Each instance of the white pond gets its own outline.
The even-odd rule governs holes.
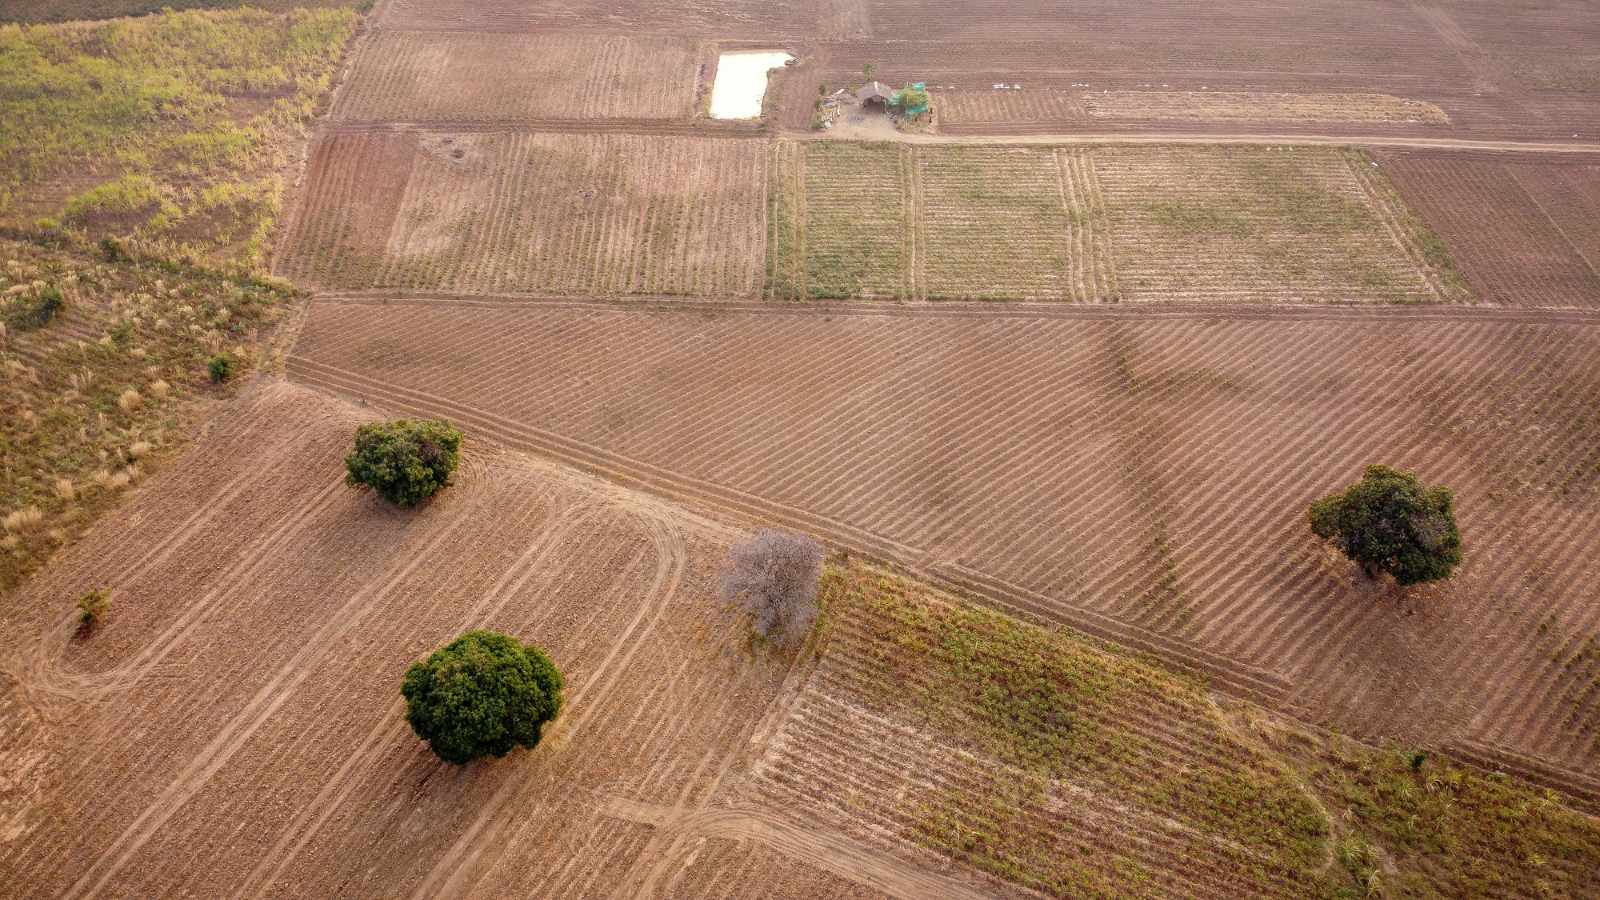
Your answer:
[[[768,74],[771,69],[781,67],[793,57],[783,51],[738,51],[721,53],[712,90],[710,117],[722,119],[745,119],[759,117],[767,86]]]

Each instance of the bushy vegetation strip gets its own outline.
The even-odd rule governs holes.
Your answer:
[[[284,316],[293,291],[267,281],[134,258],[108,244],[115,260],[42,247],[0,239],[0,434],[0,591],[11,588],[115,505],[119,498],[176,455],[214,402],[234,389],[209,377],[207,360],[228,359],[233,370],[244,372],[268,360],[263,331]],[[60,304],[47,320],[28,328],[45,302]]]
[[[357,15],[345,8],[278,13],[246,10],[168,12],[139,19],[46,26],[0,26],[0,218],[37,220],[94,238],[109,234],[160,242],[182,252],[223,256],[248,266],[259,266],[281,201],[285,143],[299,136],[328,89],[330,75],[355,27]],[[64,202],[34,193],[51,179],[72,187]]]

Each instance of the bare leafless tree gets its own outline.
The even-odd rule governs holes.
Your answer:
[[[750,613],[756,631],[773,642],[782,645],[794,643],[804,636],[817,618],[816,599],[825,551],[818,542],[807,536],[774,528],[766,528],[747,542],[730,547],[728,564],[721,573],[718,595]]]

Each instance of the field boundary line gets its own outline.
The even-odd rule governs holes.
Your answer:
[[[1407,259],[1424,285],[1437,301],[1448,302],[1437,272],[1427,262],[1425,255],[1403,231],[1400,220],[1400,213],[1393,201],[1405,202],[1400,197],[1380,197],[1376,185],[1371,182],[1372,174],[1365,170],[1378,165],[1364,153],[1344,154],[1343,162],[1357,190],[1387,231],[1394,245]],[[1363,168],[1362,162],[1369,164]],[[1391,184],[1390,191],[1395,191]]]
[[[624,300],[548,295],[509,295],[367,290],[363,291],[318,291],[316,302],[327,305],[402,306],[438,306],[491,309],[537,308],[607,312],[667,313],[672,312],[715,313],[719,315],[794,316],[798,315],[1049,319],[1084,320],[1212,320],[1223,318],[1233,321],[1458,321],[1464,324],[1489,323],[1600,326],[1600,310],[1582,307],[1525,307],[1456,303],[1389,303],[1369,301],[1325,301],[1304,303],[1209,301],[1153,301],[1100,304],[1024,301],[932,301],[924,303],[900,303],[866,300],[831,300],[763,302],[739,298],[728,300],[698,299],[667,295],[641,295]]]
[[[768,518],[822,531],[848,534],[857,547],[908,557],[918,556],[919,551],[879,535],[768,501],[735,490],[684,479],[666,470],[617,455],[568,438],[432,395],[384,383],[303,357],[293,358],[297,380],[341,394],[386,399],[398,407],[418,412],[434,409],[446,410],[513,446],[526,447],[631,487],[643,487],[677,500],[690,500],[736,511],[759,518]]]
[[[1592,815],[1600,815],[1600,781],[1575,771],[1559,768],[1515,752],[1468,738],[1460,738],[1443,746],[1444,752],[1488,771],[1503,771],[1524,778],[1533,783],[1554,785],[1584,803],[1584,811]]]

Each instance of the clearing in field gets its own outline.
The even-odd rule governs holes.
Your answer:
[[[439,290],[479,293],[752,295],[760,284],[766,146],[762,142],[633,136],[506,133],[335,134],[323,138],[314,150],[315,164],[279,267],[281,274],[328,287]]]
[[[694,113],[703,45],[691,39],[663,37],[538,34],[443,33],[380,31],[364,48],[331,113],[334,120],[392,120],[438,122],[509,122],[556,119],[685,119]]]
[[[1540,882],[1548,895],[1578,897],[1596,886],[1586,863],[1600,848],[1596,822],[1519,784],[1291,728],[1245,704],[1220,709],[1202,685],[1070,634],[1026,624],[841,557],[824,574],[825,624],[798,655],[749,643],[746,623],[712,594],[715,570],[742,529],[470,438],[456,484],[425,505],[404,512],[342,485],[340,458],[366,412],[281,383],[266,386],[218,421],[214,433],[129,508],[7,602],[3,698],[0,874],[19,897],[199,896],[732,897],[996,900],[1037,896],[1329,898],[1380,873],[1411,889],[1455,897],[1485,863],[1509,891]],[[546,650],[565,674],[567,705],[537,748],[457,768],[437,760],[404,723],[398,685],[407,664],[470,628],[499,629]],[[73,638],[72,597],[99,585],[114,591],[105,625],[90,639]],[[1517,864],[1534,854],[1545,861],[1535,874]]]

